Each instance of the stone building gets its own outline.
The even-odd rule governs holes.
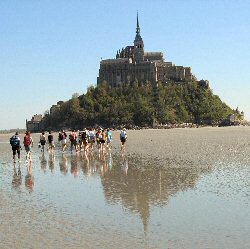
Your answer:
[[[40,132],[42,131],[44,127],[43,126],[43,118],[41,114],[36,114],[36,116],[35,114],[29,122],[26,118],[26,130],[32,132]]]
[[[56,105],[52,105],[50,109],[50,114],[54,114],[57,110],[60,110],[61,105],[65,102],[63,101],[58,101]]]
[[[153,83],[159,81],[166,82],[170,79],[179,81],[196,79],[192,74],[190,67],[177,66],[171,62],[165,62],[162,52],[144,52],[144,43],[140,33],[140,27],[139,23],[138,14],[137,15],[137,22],[136,35],[134,41],[134,45],[123,48],[117,52],[115,59],[107,59],[100,62],[99,76],[97,79],[97,85],[105,81],[114,87],[119,86],[120,84],[133,82],[137,80],[139,82],[149,82]]]

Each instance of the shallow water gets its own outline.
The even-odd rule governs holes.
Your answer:
[[[1,248],[195,248],[250,248],[249,232],[250,228],[250,131],[249,127],[231,127],[227,128],[214,128],[128,131],[128,141],[125,154],[120,152],[119,133],[113,132],[114,141],[112,151],[100,157],[96,151],[93,156],[68,151],[62,155],[58,146],[54,156],[46,151],[43,155],[37,145],[38,135],[34,135],[35,145],[32,153],[33,159],[31,164],[25,162],[25,153],[22,149],[22,162],[14,167],[7,135],[0,135],[0,234]]]

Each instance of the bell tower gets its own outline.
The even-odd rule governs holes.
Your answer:
[[[136,34],[134,42],[134,58],[136,63],[141,62],[144,60],[144,44],[142,38],[140,34],[140,27],[139,23],[138,12],[137,13],[137,23]]]

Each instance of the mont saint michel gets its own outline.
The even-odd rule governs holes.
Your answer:
[[[221,100],[219,96],[215,95],[209,85],[209,80],[198,80],[192,72],[191,67],[177,66],[174,63],[165,61],[164,57],[162,52],[144,52],[144,42],[142,37],[138,14],[137,13],[136,26],[136,32],[133,46],[128,46],[117,51],[116,58],[101,60],[97,85],[89,87],[86,93],[75,95],[69,101],[60,101],[53,105],[44,117],[37,115],[33,116],[32,121],[26,121],[27,130],[37,131],[41,130],[76,129],[82,129],[82,127],[95,126],[93,127],[103,126],[115,128],[125,126],[128,128],[143,127],[165,128],[178,126],[184,124],[188,124],[188,126],[203,125],[228,125],[241,123],[244,119],[244,113],[237,108],[234,110]]]
[[[250,126],[237,125],[234,118],[242,118],[240,98],[236,91],[247,92],[249,84],[243,84],[244,79],[248,80],[248,66],[250,35],[248,31],[250,1],[191,1],[58,1],[1,1],[0,7],[1,35],[0,49],[1,101],[1,128],[16,128],[0,136],[0,249],[205,249],[250,249],[249,225],[250,219]],[[230,127],[222,127],[224,120],[228,120]],[[17,130],[16,126],[24,129],[25,117],[27,130]]]
[[[137,19],[136,34],[133,46],[128,46],[117,51],[115,59],[107,59],[100,62],[99,76],[96,82],[99,84],[105,81],[109,84],[115,87],[120,85],[123,83],[131,83],[136,80],[139,82],[149,82],[154,83],[158,81],[164,82],[168,82],[168,80],[182,81],[186,81],[195,80],[195,76],[191,73],[191,67],[177,66],[171,62],[165,62],[162,52],[145,52],[144,47],[144,42],[141,35],[141,31],[138,14],[137,15]]]

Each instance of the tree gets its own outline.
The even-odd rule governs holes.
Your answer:
[[[184,82],[174,82],[173,80],[167,84],[157,83],[159,84],[153,84],[146,82],[140,85],[136,79],[132,85],[126,84],[116,87],[111,87],[106,81],[96,87],[90,86],[85,94],[80,95],[76,93],[73,94],[71,99],[63,103],[60,107],[51,114],[45,114],[46,126],[59,128],[64,127],[73,128],[96,124],[110,126],[117,126],[124,125],[131,126],[135,125],[142,126],[152,126],[155,121],[159,123],[194,122],[198,124],[202,123],[207,124],[218,121],[233,113],[232,109],[222,102],[218,96],[213,94],[212,90],[208,87],[196,81]]]
[[[72,99],[74,99],[79,98],[80,94],[78,93],[73,93],[72,95]]]

